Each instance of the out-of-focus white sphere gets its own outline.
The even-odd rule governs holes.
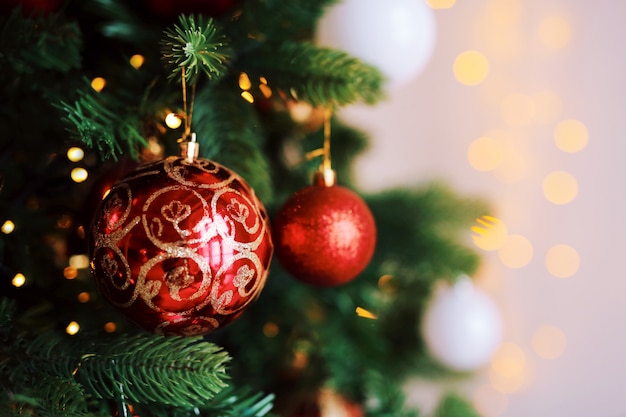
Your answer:
[[[329,8],[318,24],[316,42],[320,46],[342,50],[379,69],[387,79],[387,87],[394,88],[408,83],[420,74],[428,62],[434,49],[436,34],[436,24],[433,10],[422,0],[344,0]]]
[[[430,353],[438,362],[450,369],[462,372],[477,370],[488,363],[501,340],[502,332],[502,322],[500,314],[493,300],[474,285],[469,277],[462,277],[452,286],[441,288],[435,292],[423,317],[421,329],[423,338]]]

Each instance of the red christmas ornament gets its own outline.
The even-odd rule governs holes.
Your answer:
[[[351,280],[364,270],[373,255],[376,239],[376,228],[373,216],[364,201],[354,192],[341,186],[324,184],[322,173],[319,173],[314,185],[305,188],[294,193],[281,208],[276,216],[273,227],[273,235],[276,248],[276,255],[285,269],[298,279],[306,283],[319,286],[335,286],[343,284]]]
[[[92,272],[102,295],[130,320],[146,330],[163,334],[200,335],[224,326],[238,317],[259,294],[265,284],[273,248],[266,211],[252,189],[234,172],[214,162],[196,158],[170,157],[160,161],[142,165],[114,185],[102,202],[94,218],[89,239]]]

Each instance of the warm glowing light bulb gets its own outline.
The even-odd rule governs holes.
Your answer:
[[[259,89],[265,98],[269,98],[273,95],[272,90],[267,84],[263,84],[263,83],[259,85]]]
[[[69,323],[66,328],[66,333],[70,335],[74,335],[77,334],[80,330],[80,325],[75,321],[73,321]]]
[[[522,349],[516,345],[509,343],[503,343],[499,348],[494,355],[491,367],[489,373],[489,377],[492,387],[496,390],[503,393],[511,393],[520,390],[526,381],[526,357]]]
[[[5,234],[9,234],[12,233],[15,229],[15,224],[11,220],[7,220],[0,226],[0,230]]]
[[[548,201],[554,204],[561,205],[569,203],[575,198],[578,192],[578,183],[574,176],[566,172],[560,171],[549,173],[544,179],[543,184],[543,192]]]
[[[17,273],[13,278],[11,282],[12,282],[12,285],[16,287],[20,287],[24,285],[26,281],[26,277],[21,273]]]
[[[548,272],[552,275],[559,278],[567,278],[573,276],[578,270],[580,266],[580,256],[576,249],[568,245],[563,244],[559,244],[550,248],[547,252],[545,262]]]
[[[80,269],[84,269],[89,267],[89,259],[87,255],[83,254],[79,254],[77,255],[72,255],[69,259],[69,265],[75,268]]]
[[[103,90],[106,85],[106,81],[104,78],[100,77],[95,77],[91,82],[91,86],[95,91],[100,92]]]
[[[474,140],[470,145],[467,152],[468,161],[473,168],[479,171],[491,171],[497,168],[502,163],[504,154],[503,148],[501,143],[495,139],[485,136]]]
[[[501,262],[507,267],[516,269],[526,266],[532,259],[534,250],[532,244],[526,237],[519,235],[510,235],[504,245],[498,250],[498,256]]]
[[[551,16],[542,20],[539,26],[538,32],[541,42],[547,47],[553,49],[560,49],[566,46],[570,42],[572,35],[572,30],[570,25],[564,17],[560,16]]]
[[[68,149],[67,154],[66,154],[68,159],[72,162],[78,162],[84,158],[84,152],[82,148],[78,147],[72,147]]]
[[[456,57],[453,67],[454,75],[458,82],[465,85],[472,86],[480,84],[487,77],[489,70],[489,63],[485,56],[480,52],[473,50],[463,52]]]
[[[88,292],[80,292],[77,297],[79,302],[82,303],[86,303],[89,301],[90,301],[91,296],[90,295]]]
[[[78,274],[78,270],[74,267],[73,266],[69,266],[65,268],[64,269],[63,274],[66,279],[71,280],[77,278]]]
[[[72,180],[77,183],[81,183],[85,181],[88,177],[88,173],[86,169],[81,167],[73,168],[70,175]]]
[[[377,316],[373,313],[361,307],[357,307],[356,310],[356,314],[360,317],[371,319],[377,319]]]
[[[104,328],[105,332],[109,333],[113,333],[117,330],[117,326],[115,322],[107,322],[104,326]]]
[[[165,118],[165,125],[171,129],[176,129],[181,126],[182,122],[181,118],[177,115],[174,113],[168,113]]]
[[[474,234],[472,238],[476,246],[484,250],[491,251],[496,250],[506,243],[508,235],[508,230],[506,224],[501,220],[492,216],[486,215],[476,219],[477,225],[472,226],[471,230]]]
[[[555,359],[561,356],[565,351],[567,343],[567,339],[563,331],[557,327],[550,325],[543,325],[534,332],[532,339],[532,345],[535,352],[541,357],[547,359]]]
[[[144,56],[139,54],[134,54],[136,55],[131,56],[130,61],[129,59],[130,64],[133,68],[138,69],[144,64],[145,60]]]
[[[456,0],[426,0],[426,2],[431,8],[436,9],[447,9],[452,7],[456,2]]]
[[[248,91],[244,91],[241,93],[241,97],[245,100],[250,103],[252,103],[254,102],[254,98],[252,94]]]
[[[239,83],[238,81],[239,87],[243,90],[248,90],[251,88],[252,84],[248,76],[245,72],[241,72],[239,78]]]
[[[560,122],[556,127],[554,131],[554,137],[557,147],[564,152],[575,153],[585,148],[588,142],[588,131],[585,125],[580,121],[573,119],[568,119]]]

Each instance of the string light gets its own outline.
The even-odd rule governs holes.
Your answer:
[[[248,76],[245,72],[240,73],[240,74],[238,83],[240,88],[243,90],[248,90],[251,88],[252,84]]]
[[[248,91],[244,91],[241,93],[241,97],[248,102],[252,104],[253,102],[254,104],[254,98],[252,94]]]
[[[469,50],[458,55],[454,62],[453,69],[456,80],[464,85],[473,86],[480,84],[487,77],[489,70],[489,62],[483,54],[474,50]]]
[[[586,147],[588,140],[588,131],[585,125],[579,121],[574,119],[562,120],[555,128],[554,134],[555,143],[559,149],[565,152],[572,153],[578,152]]]
[[[556,171],[549,174],[544,178],[543,185],[543,192],[548,201],[554,204],[561,205],[569,203],[575,198],[578,192],[578,184],[576,179],[569,173],[562,171]]]
[[[4,234],[8,234],[12,233],[15,229],[15,223],[10,220],[6,220],[2,225],[0,228],[0,229]]]
[[[580,264],[580,257],[577,250],[568,245],[563,244],[559,244],[550,248],[547,252],[545,262],[548,272],[555,277],[560,278],[567,278],[573,276],[578,271]]]
[[[106,324],[105,322],[104,328],[105,332],[109,333],[113,333],[117,330],[117,326],[115,322],[107,322]]]
[[[90,294],[87,292],[82,292],[78,294],[77,298],[80,303],[87,303],[91,298]]]
[[[76,335],[80,330],[80,326],[76,321],[72,321],[67,325],[66,329],[66,333],[70,335]]]
[[[78,270],[74,267],[73,266],[69,266],[65,268],[64,267],[63,273],[64,277],[69,280],[73,280],[73,279],[77,278],[78,274]]]
[[[89,259],[87,255],[83,254],[79,254],[77,255],[72,255],[69,259],[69,265],[75,268],[80,269],[84,269],[89,267]]]
[[[81,161],[84,157],[84,152],[82,148],[78,147],[70,147],[67,152],[67,158],[72,162],[77,162]]]
[[[88,173],[87,170],[81,167],[73,168],[70,175],[72,180],[77,183],[81,183],[85,181],[88,177]]]
[[[12,282],[12,285],[19,288],[20,287],[24,285],[26,281],[26,277],[21,273],[17,273],[13,278],[11,282]]]
[[[129,61],[130,64],[133,68],[138,69],[144,64],[145,60],[144,56],[143,56],[139,54],[132,55]]]
[[[165,118],[165,124],[171,129],[176,129],[180,127],[182,123],[182,121],[181,117],[174,113],[168,113]]]
[[[474,225],[469,229],[475,234],[471,236],[475,245],[483,250],[490,251],[496,250],[504,245],[508,237],[508,229],[505,223],[501,220],[495,217],[487,215],[481,217],[476,219],[478,225]]]
[[[100,77],[95,77],[91,82],[91,86],[95,91],[100,92],[103,90],[106,85],[106,81],[104,78]]]
[[[357,307],[356,310],[356,314],[360,317],[371,319],[377,319],[377,316],[373,313],[361,307]]]

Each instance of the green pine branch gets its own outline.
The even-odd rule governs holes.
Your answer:
[[[310,43],[285,41],[279,44],[262,43],[241,57],[234,65],[252,78],[265,77],[272,89],[280,90],[296,99],[308,102],[315,106],[320,105],[331,105],[341,106],[361,101],[371,105],[383,97],[382,87],[383,77],[377,69],[341,51],[317,47]]]
[[[204,73],[212,80],[217,80],[227,72],[226,64],[230,57],[230,49],[221,28],[215,20],[202,17],[187,16],[181,15],[179,19],[179,24],[165,31],[162,43],[162,58],[165,65],[170,71],[169,78],[181,79],[184,73],[185,82],[191,84],[197,81],[199,74]]]
[[[459,394],[450,392],[442,399],[437,408],[434,415],[436,417],[480,417],[480,414],[475,409],[472,404]]]

